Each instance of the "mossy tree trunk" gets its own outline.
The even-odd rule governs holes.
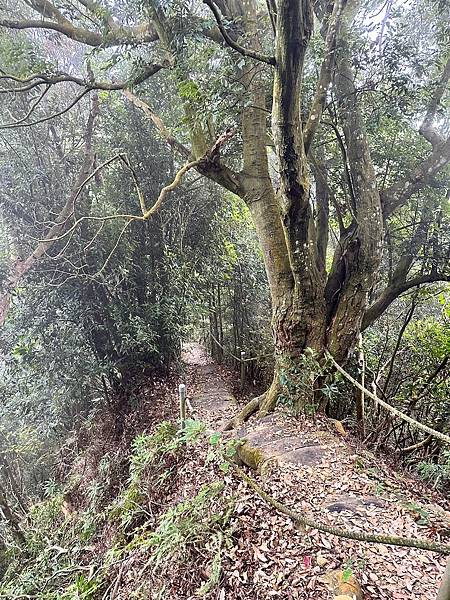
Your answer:
[[[262,110],[250,109],[243,113],[243,140],[250,160],[243,170],[253,176],[243,184],[257,189],[243,195],[249,205],[263,250],[272,299],[276,365],[273,382],[260,406],[260,414],[266,414],[273,409],[280,393],[280,371],[286,364],[298,362],[307,348],[314,350],[320,360],[326,347],[344,364],[357,341],[370,290],[381,259],[383,228],[381,205],[366,134],[356,101],[352,72],[349,65],[348,49],[342,41],[336,64],[335,85],[347,149],[347,159],[353,174],[354,220],[346,227],[342,226],[340,241],[329,275],[325,270],[326,252],[323,237],[328,230],[328,201],[324,177],[316,176],[316,192],[321,191],[321,210],[314,212],[311,200],[311,189],[306,142],[310,145],[311,131],[304,127],[300,119],[301,83],[305,53],[312,28],[312,8],[307,0],[295,3],[288,0],[280,0],[277,5],[275,71],[273,87],[272,130],[279,170],[279,189],[274,192],[267,170],[265,116]],[[262,106],[265,100],[252,79],[252,106]],[[330,26],[338,27],[335,20]]]
[[[146,6],[146,22],[134,27],[114,24],[116,19],[106,19],[104,31],[90,31],[80,26],[74,27],[69,18],[62,19],[56,7],[48,0],[43,3],[33,3],[33,10],[47,19],[38,26],[56,31],[86,45],[111,47],[131,40],[136,44],[155,43],[159,52],[166,57],[163,64],[148,69],[135,80],[135,85],[169,66],[178,85],[191,138],[190,149],[175,140],[149,106],[127,89],[124,95],[143,111],[172,147],[186,160],[196,159],[197,171],[243,199],[248,205],[262,249],[273,305],[273,328],[276,362],[273,384],[262,402],[254,403],[264,413],[272,409],[279,392],[279,374],[286,361],[301,364],[310,347],[320,358],[326,348],[344,365],[353,350],[361,330],[377,319],[395,298],[412,287],[439,280],[447,280],[449,275],[434,268],[415,276],[410,274],[416,250],[422,243],[420,224],[410,246],[405,249],[387,286],[368,307],[368,297],[377,279],[381,258],[385,225],[390,216],[429,183],[450,161],[450,137],[444,138],[433,124],[450,79],[450,58],[446,63],[423,107],[424,120],[418,132],[432,147],[423,159],[389,185],[377,180],[356,87],[349,39],[357,3],[340,0],[270,0],[266,3],[273,34],[274,56],[265,54],[269,33],[260,12],[263,5],[255,0],[203,0],[213,13],[217,27],[196,13],[191,15],[196,36],[203,35],[208,42],[231,46],[236,78],[244,89],[240,106],[241,134],[242,159],[238,172],[221,160],[214,123],[199,116],[199,104],[181,91],[194,83],[185,52],[189,45],[180,44],[180,35],[189,36],[189,26],[181,33],[178,23],[160,3],[150,0]],[[344,219],[335,206],[340,228],[330,269],[326,270],[330,195],[326,175],[326,166],[319,155],[313,156],[315,135],[327,104],[327,92],[331,85],[336,113],[332,115],[336,145],[341,151],[341,168],[348,200]],[[306,53],[313,27],[313,10],[319,22],[326,50],[311,103],[304,96],[302,82]],[[36,20],[15,22],[3,21],[3,27],[15,29],[36,28]],[[275,176],[269,168],[268,144],[274,148],[276,157]],[[121,85],[97,85],[102,89],[111,90],[129,88],[132,82]],[[266,97],[272,84],[272,103]],[[49,238],[39,250],[48,249]],[[13,276],[9,288],[17,283]],[[0,298],[0,321],[3,306]]]

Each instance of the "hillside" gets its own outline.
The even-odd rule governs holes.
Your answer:
[[[449,502],[340,434],[328,419],[293,418],[280,410],[264,422],[252,421],[241,432],[228,432],[219,438],[218,423],[236,412],[228,381],[197,345],[188,348],[186,381],[196,420],[188,419],[185,431],[176,433],[177,403],[173,381],[140,387],[133,420],[127,407],[114,419],[107,413],[97,414],[73,447],[62,449],[61,458],[72,462],[60,488],[52,492],[49,499],[31,508],[26,532],[26,550],[13,558],[0,589],[3,598],[104,598],[112,599],[145,598],[256,598],[329,599],[347,591],[359,598],[400,600],[417,598],[435,600],[446,557],[425,550],[356,542],[300,526],[268,504],[240,476],[227,456],[234,452],[233,437],[245,437],[252,448],[267,457],[251,475],[270,496],[319,523],[367,533],[378,533],[445,542],[450,539]]]
[[[0,3],[0,600],[41,600],[450,600],[450,0],[5,0]]]

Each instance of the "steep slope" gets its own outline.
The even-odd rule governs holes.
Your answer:
[[[33,506],[24,525],[26,547],[12,550],[2,559],[6,571],[0,584],[0,599],[37,598],[49,600],[98,600],[159,599],[182,600],[199,598],[227,600],[282,599],[325,600],[347,593],[370,600],[435,600],[446,560],[442,555],[424,550],[358,542],[324,533],[312,527],[302,527],[269,504],[245,480],[232,464],[236,451],[257,470],[245,468],[266,492],[286,506],[324,524],[351,530],[444,541],[450,537],[449,502],[413,479],[395,472],[385,463],[337,432],[334,423],[323,419],[296,419],[280,411],[262,422],[251,422],[239,432],[216,433],[237,409],[226,374],[213,364],[199,346],[190,346],[186,355],[185,383],[192,412],[183,432],[177,428],[178,410],[176,389],[181,377],[138,385],[129,401],[100,411],[86,426],[74,447],[66,450],[72,465],[46,501]],[[236,437],[248,439],[243,446],[237,444]]]

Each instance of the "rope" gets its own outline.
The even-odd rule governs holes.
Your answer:
[[[262,489],[256,481],[237,466],[233,465],[235,471],[254,491],[270,505],[283,514],[289,517],[296,523],[339,537],[363,542],[376,543],[395,546],[410,547],[426,550],[442,554],[450,554],[450,545],[421,539],[417,539],[379,534],[368,534],[360,532],[347,530],[327,525],[323,523],[317,522],[291,509],[271,496]]]
[[[214,340],[217,345],[230,356],[239,362],[249,362],[269,357],[273,357],[273,352],[269,354],[262,355],[258,355],[254,357],[242,359],[242,358],[236,356],[232,353],[227,351],[225,347],[219,342],[211,332],[209,332],[210,337]]]
[[[341,367],[327,351],[326,356],[340,373],[357,388],[364,392],[364,394],[382,406],[391,413],[407,422],[413,426],[439,439],[445,443],[450,444],[450,437],[423,424],[415,420],[406,414],[395,408],[374,394],[363,386]]]

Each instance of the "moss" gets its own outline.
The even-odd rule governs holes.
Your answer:
[[[255,470],[259,470],[267,459],[267,458],[263,453],[261,449],[250,445],[248,442],[246,442],[237,447],[237,454],[240,460],[246,465],[250,467]]]

